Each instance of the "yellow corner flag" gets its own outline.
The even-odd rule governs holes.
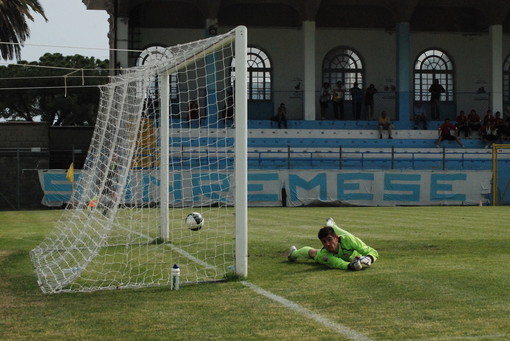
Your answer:
[[[73,184],[74,184],[74,163],[71,163],[69,168],[66,174],[66,178]]]

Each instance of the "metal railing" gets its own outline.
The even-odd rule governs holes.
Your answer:
[[[336,148],[310,149],[299,149],[289,147],[285,149],[280,148],[264,149],[249,149],[249,161],[252,168],[271,168],[304,169],[316,168],[333,169],[436,169],[444,170],[455,169],[471,170],[490,169],[492,157],[491,151],[478,149],[470,150],[449,149],[445,147],[439,148],[345,148],[340,147]]]
[[[364,170],[373,169],[460,170],[491,170],[492,154],[490,149],[450,149],[445,147],[439,148],[346,148],[342,147],[334,148],[296,148],[291,146],[284,148],[248,148],[248,164],[251,169],[356,169]],[[223,162],[228,165],[233,165],[234,150],[222,150],[214,148],[199,149],[182,147],[171,150],[170,156],[173,167],[186,169],[197,168],[207,168],[212,164]]]

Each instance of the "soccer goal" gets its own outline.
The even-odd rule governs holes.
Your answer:
[[[494,206],[505,205],[510,205],[510,144],[492,144],[492,202]]]
[[[94,133],[84,167],[74,187],[72,198],[51,233],[30,253],[41,290],[46,293],[74,292],[155,286],[171,286],[173,265],[180,266],[180,284],[222,280],[234,275],[247,276],[247,76],[247,32],[244,26],[230,32],[202,40],[168,48],[153,56],[144,65],[126,70],[101,89],[100,106]],[[201,229],[192,229],[184,221],[190,212],[199,212],[205,221]]]

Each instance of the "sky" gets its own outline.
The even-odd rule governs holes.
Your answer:
[[[81,0],[38,0],[43,8],[48,21],[47,23],[40,15],[33,13],[34,22],[27,20],[30,30],[30,38],[25,41],[25,45],[21,51],[22,60],[33,61],[38,61],[43,54],[48,52],[53,53],[60,53],[64,55],[71,55],[78,54],[89,57],[92,56],[99,59],[109,59],[108,46],[108,16],[105,10],[88,10]],[[44,46],[31,46],[34,45],[46,45]]]

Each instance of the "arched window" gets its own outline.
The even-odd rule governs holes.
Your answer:
[[[342,81],[346,89],[349,89],[353,87],[354,82],[358,83],[360,88],[364,89],[364,75],[363,64],[358,54],[350,48],[344,47],[339,47],[330,51],[325,57],[322,66],[322,74],[323,82],[330,82],[332,89],[337,81]],[[345,98],[348,100],[352,99],[350,93],[346,91]]]
[[[248,77],[248,100],[257,101],[267,101],[271,100],[272,87],[271,80],[271,63],[266,53],[258,48],[252,47],[248,47],[247,55]]]
[[[248,77],[247,81],[248,95],[248,100],[253,101],[271,101],[271,91],[272,87],[271,80],[271,63],[266,53],[258,48],[252,47],[248,47],[247,52],[247,67]],[[234,86],[235,78],[235,58],[233,58],[231,64],[231,85]]]
[[[415,101],[430,101],[430,96],[429,89],[432,84],[434,79],[438,79],[440,84],[443,86],[446,92],[441,94],[441,101],[446,102],[453,102],[454,96],[454,81],[453,77],[454,73],[452,61],[445,52],[437,49],[430,49],[420,54],[417,59],[414,68],[414,97]]]
[[[162,46],[156,46],[152,46],[147,48],[143,51],[140,54],[136,61],[136,66],[141,66],[147,64],[151,62],[156,62],[161,60],[166,59],[172,56],[172,53],[166,48]]]
[[[136,61],[136,66],[141,66],[146,64],[155,62],[170,58],[172,54],[170,50],[162,46],[155,45],[147,48],[143,51],[140,54]],[[177,74],[171,74],[170,77],[170,98],[174,100],[178,98],[178,83]],[[149,88],[149,96],[154,96],[158,88],[158,78],[156,75],[151,81]]]
[[[505,107],[509,106],[510,104],[510,56],[508,56],[505,60],[503,68],[503,100]]]

